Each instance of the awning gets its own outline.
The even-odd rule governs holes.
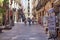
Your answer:
[[[48,13],[53,13],[54,12],[54,8],[52,8],[48,10]]]
[[[60,4],[60,0],[56,0],[54,3],[54,5],[55,5],[59,6]]]
[[[43,7],[45,6],[48,1],[49,0],[44,1],[40,0],[42,1],[39,1],[36,7],[37,12],[38,11]]]
[[[36,7],[36,9],[37,11],[41,9],[42,5],[41,5],[40,1],[39,1]]]
[[[14,1],[20,4],[20,1],[22,0],[16,0]]]

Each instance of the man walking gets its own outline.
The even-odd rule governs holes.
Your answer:
[[[31,20],[32,19],[28,18],[29,25],[31,25]]]

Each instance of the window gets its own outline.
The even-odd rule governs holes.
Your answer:
[[[30,12],[29,8],[28,11],[29,12]]]
[[[27,0],[29,1],[31,0]]]
[[[30,9],[30,6],[28,6],[28,9]]]

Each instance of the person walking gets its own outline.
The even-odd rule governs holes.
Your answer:
[[[28,18],[29,25],[31,25],[31,20],[32,19]]]
[[[35,20],[33,16],[32,20],[32,24],[34,24],[34,20]]]
[[[26,26],[27,22],[27,21],[25,17],[24,22]]]

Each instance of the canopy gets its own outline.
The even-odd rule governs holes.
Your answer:
[[[53,13],[54,12],[54,8],[50,8],[48,11],[49,13]]]

